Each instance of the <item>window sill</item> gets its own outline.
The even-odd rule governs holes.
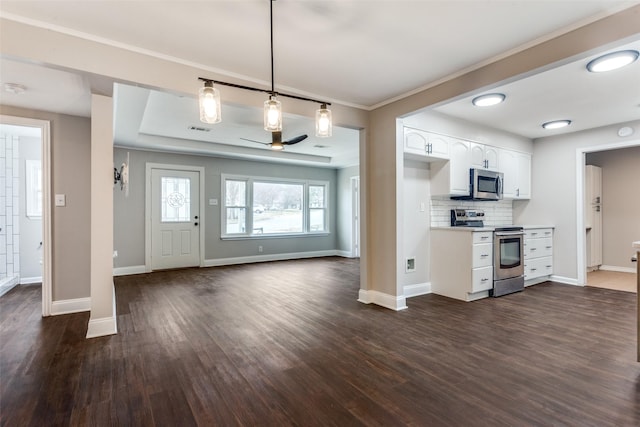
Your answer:
[[[320,237],[328,236],[332,233],[328,232],[312,232],[308,233],[268,234],[239,235],[225,235],[221,236],[221,240],[241,240],[264,239],[270,239],[293,238]]]

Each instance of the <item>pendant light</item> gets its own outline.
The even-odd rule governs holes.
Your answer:
[[[316,137],[330,137],[332,134],[332,122],[331,111],[328,109],[326,104],[322,104],[320,108],[316,112]]]
[[[219,91],[213,87],[213,81],[205,81],[204,87],[199,90],[199,98],[200,120],[205,123],[215,124],[221,122],[221,108]]]
[[[205,86],[199,89],[200,120],[205,123],[217,123],[221,121],[221,107],[219,91],[213,87],[213,83],[231,87],[267,93],[269,94],[269,99],[264,102],[264,129],[271,132],[281,132],[283,119],[281,102],[276,97],[281,96],[317,103],[321,105],[316,112],[316,137],[330,137],[332,133],[332,117],[331,112],[328,108],[329,102],[288,94],[275,92],[273,34],[273,4],[274,0],[270,0],[270,38],[271,60],[271,90],[262,89],[231,83],[199,77]],[[284,144],[276,144],[275,149],[282,149]]]

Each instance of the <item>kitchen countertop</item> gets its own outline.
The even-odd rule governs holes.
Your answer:
[[[508,227],[511,225],[499,225],[497,226],[473,227],[460,226],[456,227],[448,226],[441,226],[431,227],[432,230],[449,230],[471,232],[494,232],[496,227]],[[520,226],[524,229],[543,229],[548,228],[552,229],[556,227],[549,225],[514,225],[516,226]],[[636,243],[640,245],[640,241]]]
[[[448,226],[441,226],[439,227],[431,227],[432,230],[449,230],[453,231],[474,232],[493,232],[495,229],[495,227],[474,227],[460,226],[456,227]]]

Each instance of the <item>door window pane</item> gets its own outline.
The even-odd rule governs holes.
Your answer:
[[[190,178],[166,177],[161,177],[161,222],[190,222]]]

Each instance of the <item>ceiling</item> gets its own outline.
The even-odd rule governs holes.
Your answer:
[[[370,110],[631,6],[640,1],[501,1],[395,0],[307,1],[279,0],[274,3],[274,45],[276,90]],[[267,0],[155,1],[1,1],[1,17],[200,67],[227,81],[268,88],[270,84],[269,47],[269,4]],[[340,167],[357,163],[358,131],[334,126],[333,138],[315,139],[313,121],[305,117],[285,116],[283,139],[306,133],[311,137],[281,153],[273,153],[265,147],[239,138],[268,141],[269,136],[261,127],[261,108],[223,104],[223,124],[203,125],[198,121],[195,96],[181,96],[121,85],[115,90],[116,114],[116,141],[118,145],[259,158]],[[584,73],[584,60],[493,89],[507,94],[507,102],[485,111],[469,107],[470,96],[436,107],[437,111],[532,138],[545,135],[539,127],[542,121],[564,117],[574,120],[566,132],[639,118],[638,64],[608,77]],[[0,58],[1,83],[22,83],[29,89],[22,96],[2,92],[0,101],[4,104],[84,116],[89,116],[92,78],[7,58]],[[191,131],[192,125],[209,131]]]

